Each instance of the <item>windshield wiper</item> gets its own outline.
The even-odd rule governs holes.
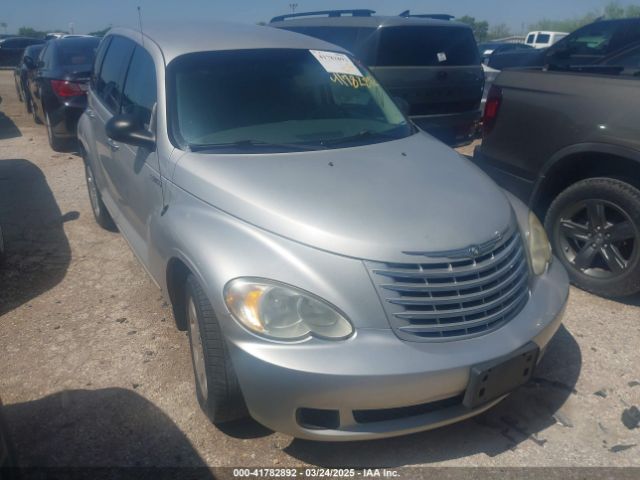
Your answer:
[[[192,152],[197,152],[209,150],[220,149],[247,148],[255,148],[272,147],[303,151],[312,151],[327,148],[322,145],[313,145],[293,143],[275,143],[259,141],[247,139],[233,142],[223,143],[201,144],[190,144],[189,147]]]
[[[375,138],[386,139],[397,139],[398,137],[384,133],[376,132],[367,129],[360,132],[354,135],[344,137],[321,142],[323,145],[330,146],[342,144],[360,140]]]

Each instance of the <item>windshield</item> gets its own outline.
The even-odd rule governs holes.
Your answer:
[[[261,49],[194,53],[182,56],[171,62],[167,71],[170,126],[174,141],[193,150],[224,149],[232,153],[264,151],[288,151],[342,147],[402,138],[411,134],[413,129],[391,99],[366,69],[344,54],[294,49]]]

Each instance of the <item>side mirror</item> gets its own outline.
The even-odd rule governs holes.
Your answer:
[[[23,61],[25,66],[29,69],[34,69],[36,65],[34,63],[33,59],[30,57],[24,57]]]
[[[156,139],[154,134],[145,129],[138,117],[130,114],[120,114],[112,117],[107,123],[105,127],[107,136],[112,139],[127,144],[152,150],[155,148]]]
[[[408,116],[410,111],[410,105],[404,98],[397,96],[393,96],[392,98],[394,102],[399,109],[404,115]]]

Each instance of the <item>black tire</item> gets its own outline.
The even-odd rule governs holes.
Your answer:
[[[625,181],[609,178],[591,178],[576,183],[559,194],[551,205],[546,215],[545,224],[554,252],[567,269],[573,284],[582,289],[606,297],[624,297],[640,292],[640,191]]]
[[[22,102],[24,101],[22,93],[20,88],[18,82],[14,76],[14,82],[18,99],[21,103]]]
[[[36,110],[33,100],[33,99],[30,98],[30,109],[34,122],[39,125],[43,123],[42,122],[38,116]]]
[[[246,417],[248,413],[244,401],[220,327],[212,307],[200,285],[193,275],[189,275],[186,280],[184,304],[191,350],[191,355],[196,387],[197,399],[202,409],[214,424],[224,423]],[[201,342],[201,350],[198,343]]]
[[[89,198],[95,220],[103,228],[110,231],[117,231],[116,225],[103,202],[101,195],[97,187],[92,169],[87,160],[85,158],[85,178],[87,185]]]
[[[5,258],[5,249],[4,238],[1,226],[0,227],[0,265],[4,264]]]
[[[67,143],[66,139],[62,139],[55,133],[51,124],[50,118],[48,112],[45,111],[45,124],[47,131],[48,139],[50,146],[54,151],[58,152],[63,151]]]

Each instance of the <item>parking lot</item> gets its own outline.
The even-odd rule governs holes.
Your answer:
[[[270,431],[248,420],[218,429],[209,422],[197,405],[187,336],[175,329],[171,310],[119,234],[106,232],[94,222],[86,192],[82,161],[75,153],[55,153],[48,147],[45,127],[36,125],[16,98],[12,71],[0,71],[0,210],[8,256],[0,274],[0,395],[22,465],[29,466],[128,465],[293,466],[308,465],[369,467],[450,466],[640,466],[640,431],[623,412],[640,402],[640,297],[620,302],[604,300],[573,288],[563,326],[552,342],[533,380],[493,409],[473,419],[439,430],[392,439],[344,444],[301,441]]]

